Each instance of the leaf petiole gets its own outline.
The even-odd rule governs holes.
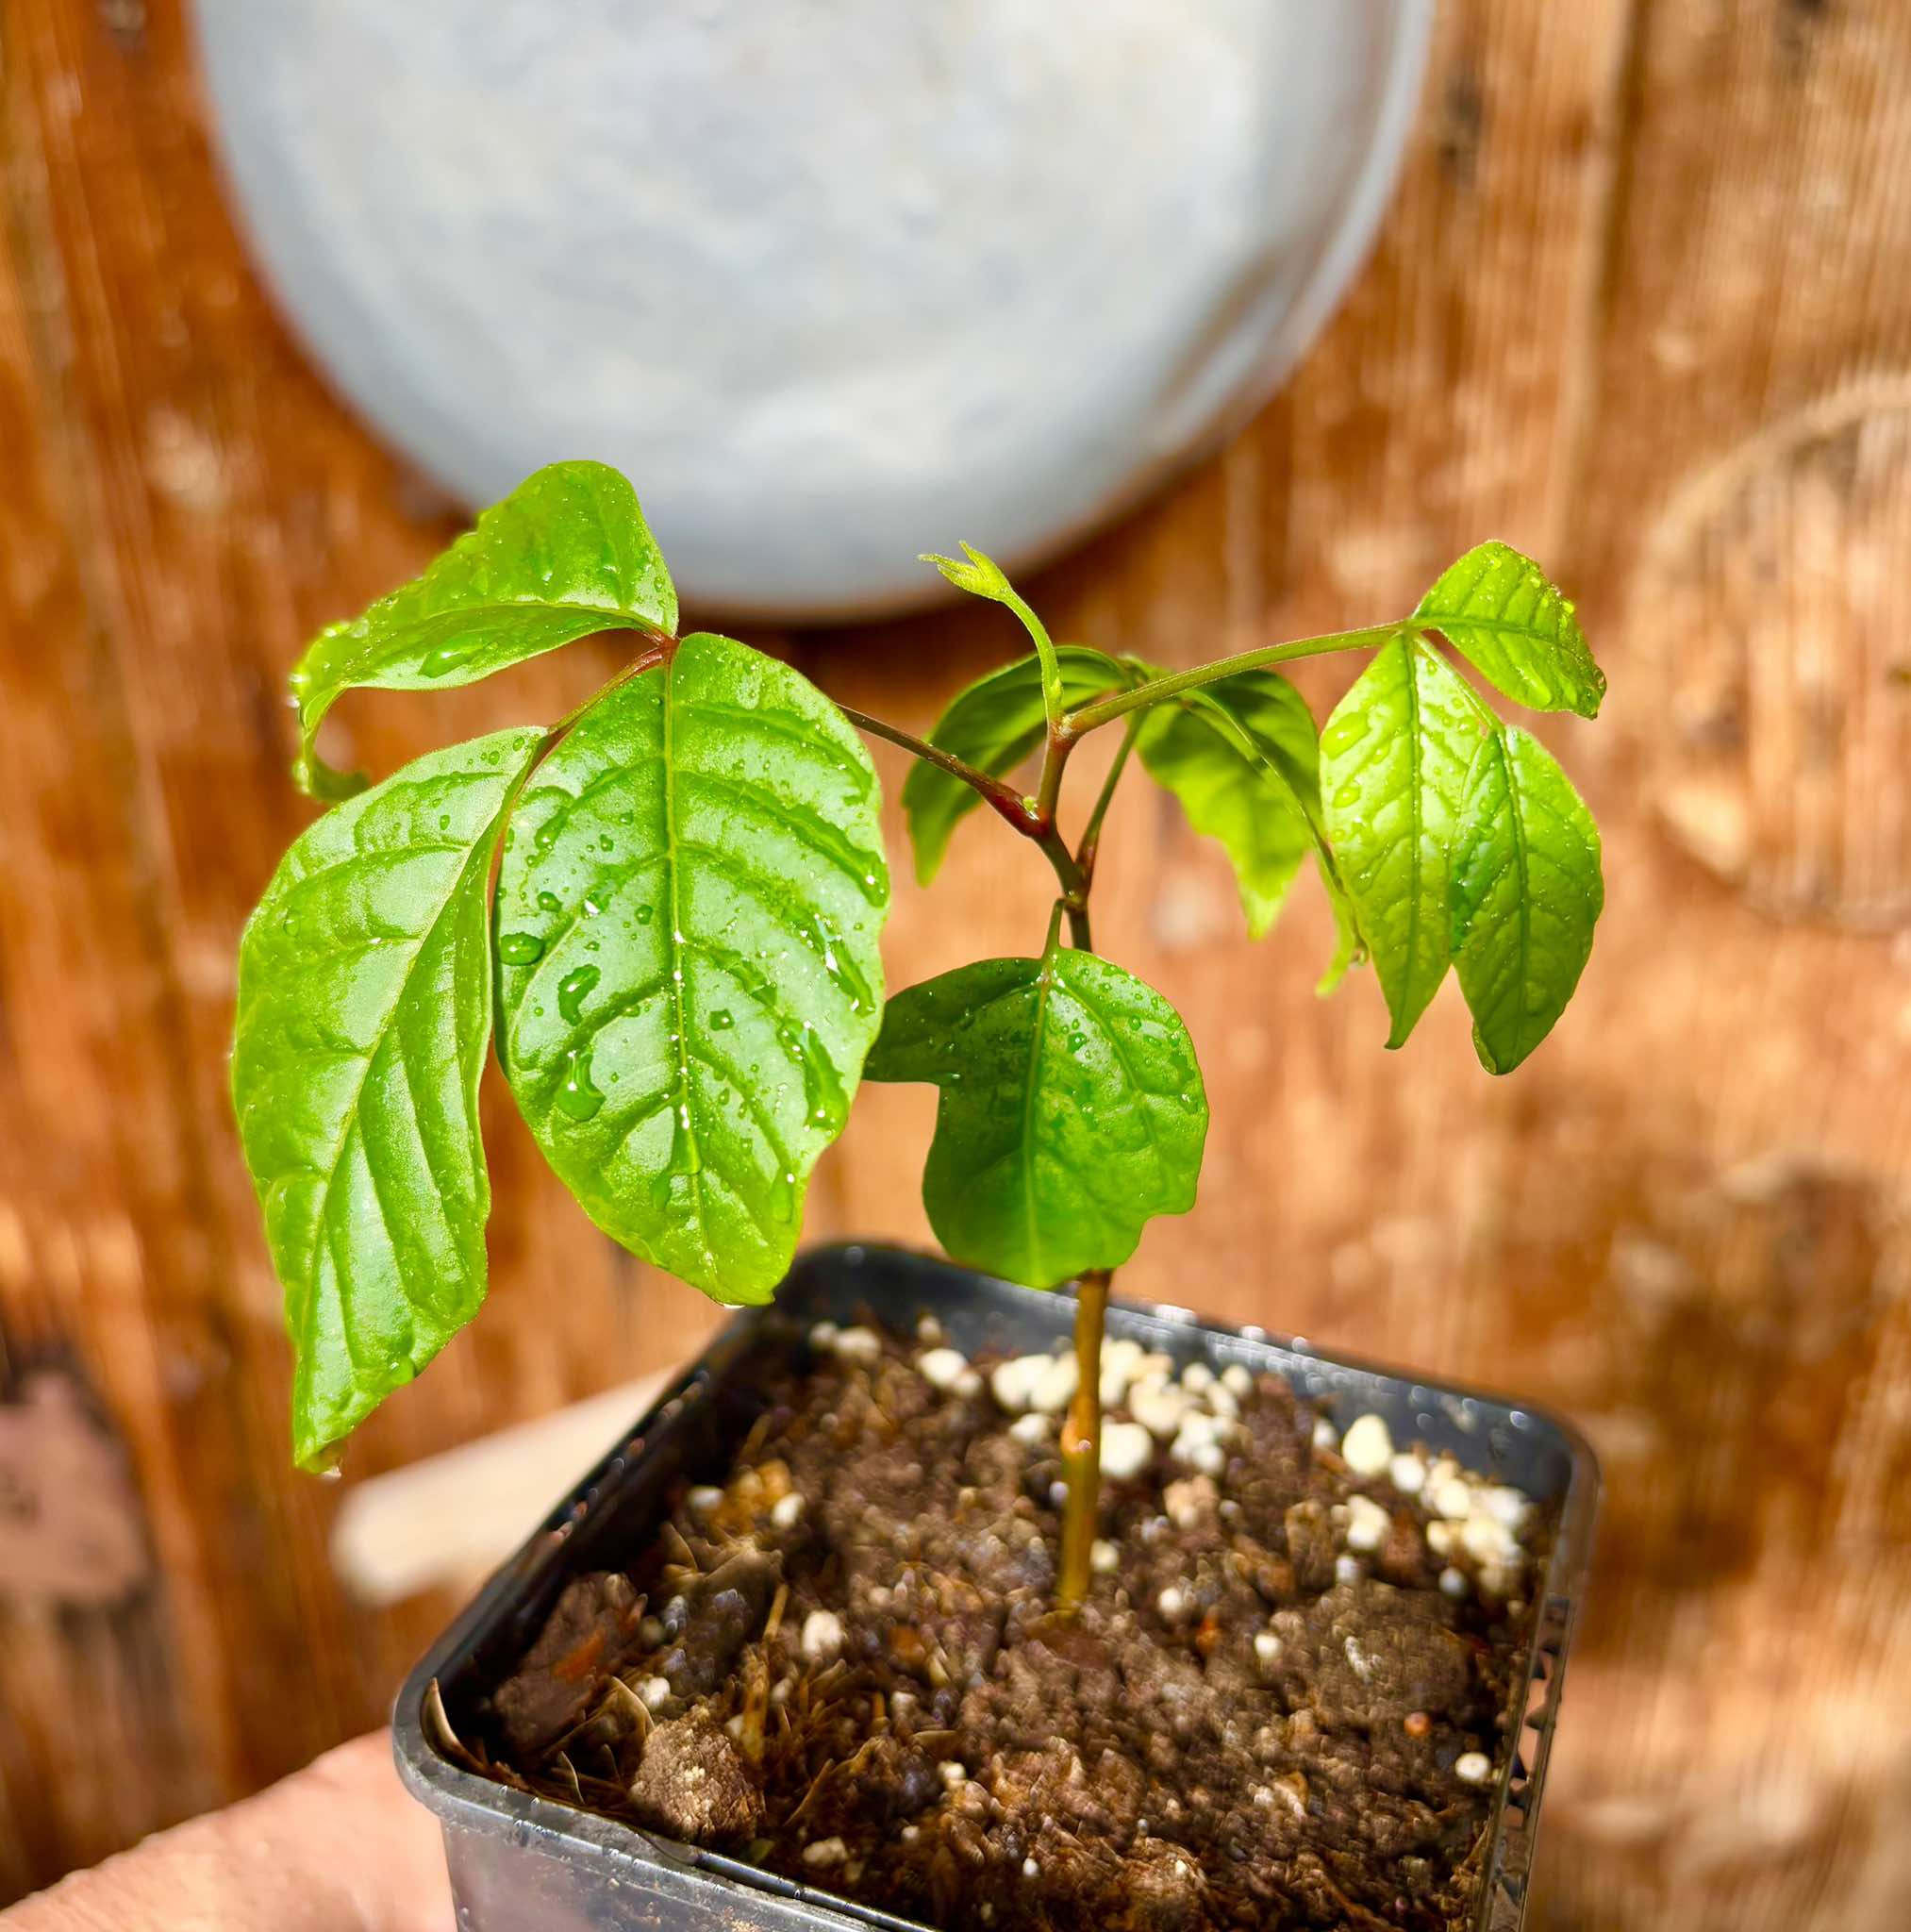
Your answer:
[[[1355,630],[1329,633],[1274,646],[1259,647],[1145,682],[1077,708],[1061,720],[1062,734],[1072,740],[1126,714],[1239,673],[1311,657],[1382,646],[1413,625],[1409,619]]]
[[[1030,801],[1013,787],[913,733],[839,703],[842,715],[858,729],[895,744],[971,787],[1017,830],[1033,837],[1038,829],[1035,808]]]

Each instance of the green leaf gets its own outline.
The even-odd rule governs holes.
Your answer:
[[[931,742],[992,776],[1003,777],[1041,747],[1046,727],[1039,659],[1031,655],[996,670],[965,689],[951,702],[931,735]],[[971,786],[938,767],[918,760],[905,782],[902,800],[914,849],[918,880],[928,885],[939,871],[956,824],[983,801]],[[1072,706],[1131,682],[1131,668],[1098,651],[1075,644],[1057,647],[1064,701]]]
[[[1105,959],[1078,950],[1053,950],[1046,958],[984,960],[906,990],[893,998],[865,1074],[877,1081],[935,1083],[942,1092],[924,1177],[923,1199],[936,1235],[952,1257],[1033,1287],[1054,1287],[1089,1269],[1114,1267],[1129,1257],[1151,1216],[1186,1211],[1193,1203],[1208,1118],[1193,1046],[1177,1013],[1158,993]]]
[[[1350,967],[1366,957],[1365,941],[1326,831],[1319,781],[1319,748],[1310,713],[1297,692],[1275,674],[1253,670],[1187,692],[1152,709],[1138,740],[1148,770],[1180,798],[1195,829],[1221,837],[1235,866],[1252,937],[1262,937],[1277,913],[1293,874],[1286,851],[1298,833],[1301,853],[1311,846],[1337,926],[1337,950],[1316,989],[1323,998],[1337,990]],[[1172,741],[1156,717],[1172,718],[1177,708],[1190,715],[1191,725],[1176,727]],[[1146,675],[1160,676],[1160,671],[1143,666]]]
[[[1589,719],[1597,715],[1607,683],[1591,655],[1570,601],[1547,580],[1537,564],[1501,541],[1487,541],[1471,550],[1447,569],[1422,599],[1413,617],[1417,625],[1437,628],[1499,691],[1517,702],[1540,711],[1570,710]]]
[[[290,680],[300,713],[301,747],[294,773],[302,787],[319,796],[343,796],[362,787],[363,778],[335,773],[317,758],[312,742],[323,717],[340,695],[353,688],[421,690],[467,684],[595,632],[620,627],[671,632],[676,624],[676,595],[628,481],[600,462],[572,461],[543,467],[488,510],[416,579],[376,602],[358,618],[328,627],[309,647]]]
[[[1585,805],[1552,756],[1527,733],[1508,726],[1482,743],[1469,774],[1452,874],[1452,941],[1457,975],[1474,1021],[1475,1046],[1483,1065],[1493,1074],[1511,1072],[1546,1037],[1570,999],[1589,955],[1604,899],[1600,834]]]
[[[1270,671],[1244,672],[1151,708],[1139,726],[1135,746],[1150,774],[1179,800],[1194,831],[1219,840],[1234,867],[1251,937],[1259,939],[1271,927],[1303,860],[1317,844],[1320,809],[1317,741],[1311,712],[1292,684]]]
[[[952,586],[972,595],[998,602],[1012,608],[1022,604],[1006,575],[994,560],[966,542],[959,544],[965,556],[959,559],[931,553],[922,553],[920,560],[933,564]]]
[[[429,754],[316,822],[289,849],[241,937],[232,1082],[241,1146],[259,1195],[296,1357],[291,1408],[296,1457],[313,1467],[391,1391],[408,1381],[475,1311],[486,1291],[484,1227],[490,1201],[478,1124],[477,1084],[491,1024],[491,974],[485,890],[499,822],[545,734],[519,728]]]
[[[1322,736],[1322,784],[1328,831],[1392,1018],[1388,1046],[1402,1045],[1446,975],[1450,958],[1449,875],[1452,845],[1466,791],[1467,772],[1490,719],[1464,681],[1437,652],[1418,639],[1399,638],[1382,647],[1331,715]]]
[[[497,897],[502,1059],[524,1117],[552,1165],[600,1228],[635,1252],[724,1302],[765,1302],[790,1262],[810,1169],[842,1125],[883,1007],[878,939],[889,896],[875,774],[857,737],[836,708],[793,669],[731,640],[701,633],[685,639],[668,663],[605,692],[540,769],[507,836]]]

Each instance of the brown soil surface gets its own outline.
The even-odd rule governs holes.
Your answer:
[[[572,1583],[535,1647],[493,1699],[493,1774],[937,1926],[1048,1927],[1059,1932],[1220,1932],[1220,1927],[1381,1927],[1446,1932],[1471,1920],[1497,1771],[1504,1761],[1531,1624],[1520,1588],[1551,1530],[1536,1509],[1484,1573],[1435,1505],[1451,1465],[1423,1486],[1354,1474],[1281,1380],[1235,1374],[1206,1473],[1157,1440],[1138,1474],[1103,1484],[1103,1548],[1091,1600],[1072,1622],[1052,1614],[1059,1465],[1052,1421],[1012,1420],[973,1373],[944,1388],[914,1367],[928,1345],[857,1333],[856,1348],[791,1366],[723,1489],[688,1491],[654,1548],[632,1552],[629,1574],[587,1575]]]

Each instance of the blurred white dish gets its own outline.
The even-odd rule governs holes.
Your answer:
[[[1014,563],[1051,552],[1126,505],[1277,383],[1325,319],[1371,239],[1413,114],[1431,9],[1426,0],[784,0],[774,7],[734,0],[197,0],[220,142],[251,242],[309,349],[382,433],[470,504],[488,502],[547,459],[596,456],[631,475],[688,602],[783,618],[875,612],[926,598],[939,584],[913,558],[966,539]]]

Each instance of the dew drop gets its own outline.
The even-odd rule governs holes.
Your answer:
[[[1363,720],[1359,716],[1351,714],[1331,720],[1321,738],[1321,748],[1331,755],[1337,755],[1352,747],[1364,734],[1365,727]]]
[[[421,674],[426,677],[437,678],[447,675],[460,666],[476,653],[482,639],[472,637],[436,648],[424,657],[420,666]]]
[[[1360,786],[1355,782],[1351,781],[1338,790],[1334,797],[1334,804],[1342,808],[1350,808],[1360,801]]]
[[[536,903],[539,908],[548,913],[554,913],[561,910],[561,902],[556,894],[547,890],[539,891]]]
[[[648,905],[643,905],[637,908],[636,912],[637,921],[640,924],[648,924],[654,917],[655,908]]]
[[[771,1207],[773,1217],[780,1223],[788,1224],[793,1221],[795,1213],[795,1176],[788,1172],[778,1176],[773,1186]]]
[[[575,1026],[581,1020],[583,1003],[598,984],[601,976],[597,967],[587,965],[573,970],[560,980],[557,991],[557,1005],[560,1013],[567,1023]]]
[[[539,960],[544,950],[544,942],[539,936],[526,932],[513,932],[501,935],[497,942],[498,957],[508,965],[527,965]]]
[[[710,1015],[710,1025],[715,1030],[725,1030],[734,1026],[734,1017],[727,1008],[714,1009]]]
[[[604,1105],[604,1096],[592,1082],[590,1052],[573,1048],[567,1053],[565,1077],[555,1097],[555,1105],[571,1119],[581,1123],[591,1119]]]

